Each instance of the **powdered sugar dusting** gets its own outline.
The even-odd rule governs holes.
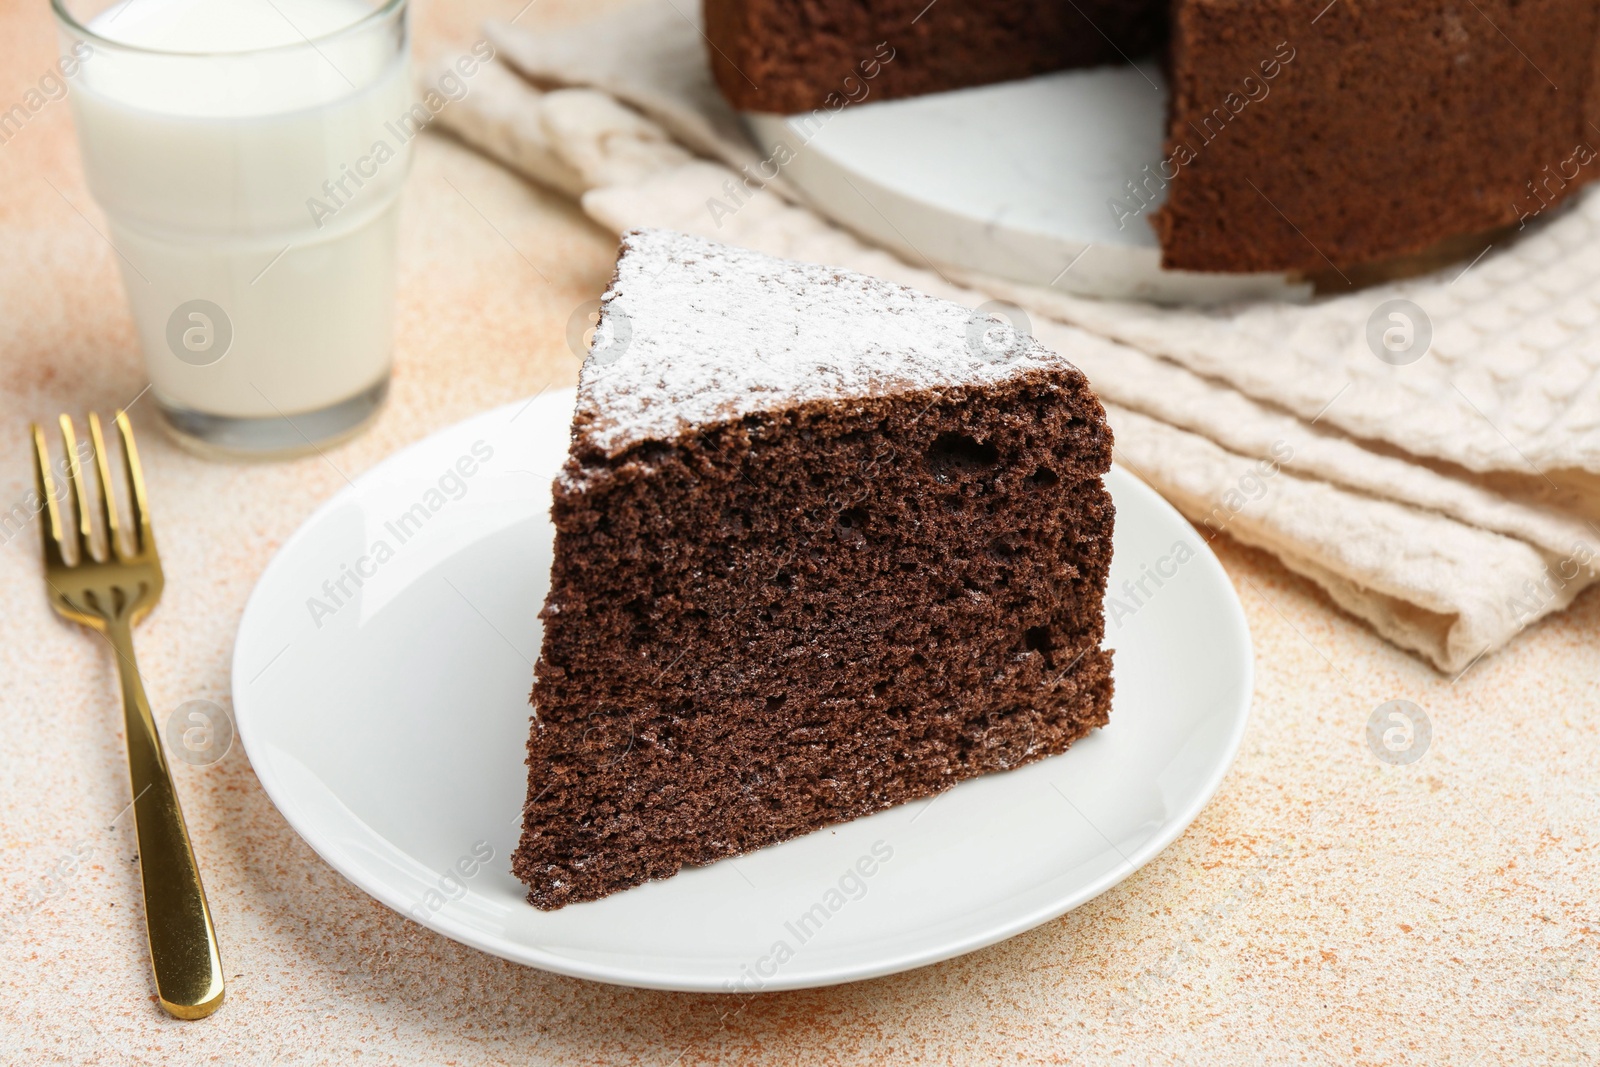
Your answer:
[[[812,401],[846,399],[1003,381],[1031,369],[1065,366],[1067,362],[1003,320],[891,283],[849,271],[787,261],[665,230],[640,230],[625,235],[616,278],[602,300],[601,319],[580,376],[576,425],[588,444],[612,456],[645,441],[671,441],[699,428]]]

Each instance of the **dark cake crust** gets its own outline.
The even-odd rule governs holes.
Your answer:
[[[1172,161],[1186,145],[1195,158],[1177,168],[1155,222],[1167,268],[1207,271],[1295,271],[1321,273],[1423,251],[1449,238],[1518,223],[1551,208],[1597,175],[1600,113],[1600,6],[1589,0],[1484,0],[1462,7],[1453,0],[1409,0],[1405,3],[1327,5],[1326,0],[1177,0],[1170,47],[1173,89],[1168,157]],[[1264,62],[1279,64],[1277,77],[1264,78]]]
[[[1110,653],[1100,648],[1114,509],[1100,477],[1109,468],[1112,440],[1101,408],[1080,372],[1065,363],[988,386],[811,404],[712,427],[675,441],[645,443],[609,459],[578,435],[552,505],[558,540],[533,699],[538,714],[529,744],[530,783],[522,839],[512,862],[534,905],[548,909],[588,900],[940,791],[964,779],[1056,754],[1107,719],[1112,690]]]
[[[713,77],[735,109],[790,114],[833,106],[839,100],[890,99],[1027,77],[1060,69],[1097,65],[1145,55],[1159,45],[1165,33],[1167,0],[1049,0],[884,0],[851,0],[831,3],[814,0],[704,0],[704,19]]]

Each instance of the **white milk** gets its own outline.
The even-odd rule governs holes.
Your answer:
[[[391,363],[397,204],[416,130],[403,19],[380,16],[358,26],[374,9],[360,0],[126,0],[95,17],[88,29],[109,41],[155,52],[126,50],[96,41],[72,96],[90,188],[107,215],[156,395],[165,406],[225,417],[269,417],[317,411],[351,398],[385,379]]]

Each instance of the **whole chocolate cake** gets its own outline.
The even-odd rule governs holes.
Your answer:
[[[856,84],[869,79],[871,99],[890,99],[1026,77],[1056,70],[1114,62],[1148,53],[1165,39],[1167,0],[942,0],[930,5],[924,0],[704,0],[704,20],[714,77],[737,109],[792,114],[830,106],[828,101],[857,96]]]
[[[1324,275],[1424,252],[1455,238],[1526,224],[1600,173],[1600,6],[1589,0],[1410,0],[1379,4],[1340,0],[936,0],[704,0],[705,32],[715,80],[735,109],[789,113],[844,107],[870,71],[871,100],[927,93],[1138,57],[1162,41],[1171,90],[1166,150],[1107,205],[1113,216],[1156,229],[1166,268],[1218,272],[1282,271]],[[1163,194],[1166,202],[1153,216],[1142,209]]]
[[[1054,755],[1107,719],[1112,685],[1102,609],[1115,511],[1102,482],[1113,447],[1102,409],[1078,369],[1000,320],[874,278],[761,256],[663,230],[627,234],[580,382],[569,457],[554,487],[555,552],[536,677],[523,834],[512,865],[541,909],[585,901],[943,790],[964,779]]]

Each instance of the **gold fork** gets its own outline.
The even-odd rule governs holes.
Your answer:
[[[151,528],[140,462],[127,415],[116,414],[132,523],[124,538],[112,489],[111,469],[98,415],[88,415],[99,508],[91,503],[71,419],[63,413],[58,420],[66,453],[65,478],[76,500],[77,528],[63,522],[64,504],[58,504],[45,435],[37,424],[32,426],[37,494],[48,512],[42,538],[49,601],[59,615],[103,633],[115,650],[124,704],[125,729],[152,967],[162,1008],[180,1019],[202,1019],[221,1006],[225,990],[219,950],[213,924],[160,737],[136,665],[131,629],[152,610],[163,589],[163,576]],[[104,547],[97,547],[97,530],[104,530]]]

